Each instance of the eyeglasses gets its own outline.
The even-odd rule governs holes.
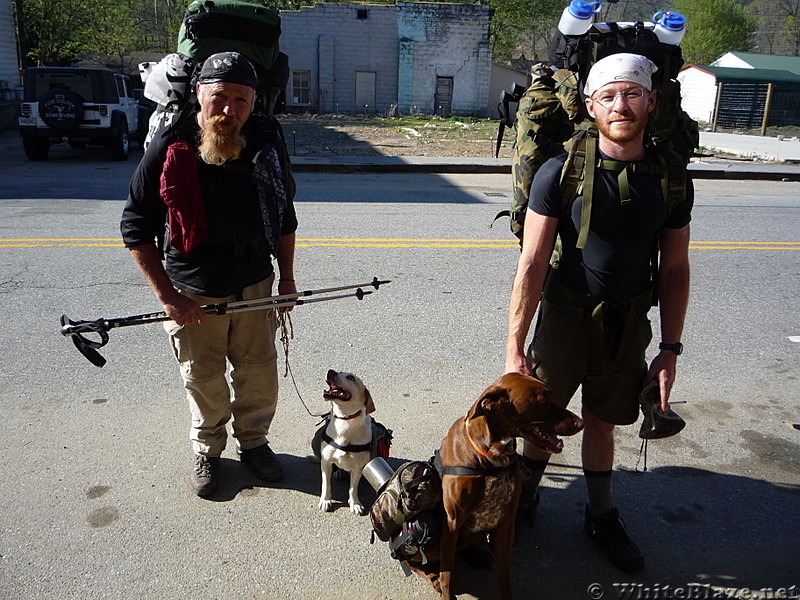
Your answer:
[[[605,108],[611,108],[614,104],[617,97],[622,97],[626,103],[633,104],[642,100],[645,96],[645,89],[640,87],[634,87],[615,94],[610,93],[612,92],[602,92],[591,98]]]

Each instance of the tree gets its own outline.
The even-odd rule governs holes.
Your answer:
[[[86,7],[83,0],[22,0],[22,16],[26,38],[27,47],[22,49],[23,61],[27,64],[34,64],[39,66],[52,65],[62,65],[68,63],[80,49],[80,43],[75,38],[75,33],[79,28]]]
[[[681,45],[685,61],[696,64],[708,64],[728,51],[749,51],[753,49],[755,34],[758,28],[758,21],[751,15],[735,0],[677,0],[674,10],[683,14],[687,20],[687,29]]]
[[[516,53],[521,51],[531,58],[546,49],[547,43],[556,27],[565,4],[564,0],[489,0],[492,13],[490,28],[495,60],[508,60]]]
[[[21,40],[24,45],[22,52],[25,64],[42,66],[67,65],[80,54],[97,54],[121,57],[131,52],[135,47],[139,34],[131,5],[125,0],[19,0],[22,18],[21,29],[26,34]]]
[[[800,56],[800,0],[757,0],[749,6],[752,15],[759,20],[759,28],[756,39],[760,51],[772,54],[785,54]]]

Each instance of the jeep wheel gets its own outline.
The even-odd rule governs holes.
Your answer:
[[[129,151],[129,139],[127,122],[124,117],[119,120],[119,124],[116,137],[111,141],[106,146],[112,160],[119,161],[123,161],[128,159]]]
[[[44,93],[39,99],[39,110],[42,121],[49,127],[58,132],[69,132],[80,126],[83,121],[84,113],[83,98],[77,93],[71,90],[54,88]]]
[[[23,138],[23,149],[28,159],[32,161],[41,161],[47,159],[49,152],[49,140],[45,138],[27,138]]]

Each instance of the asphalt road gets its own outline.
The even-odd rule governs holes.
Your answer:
[[[47,163],[27,163],[15,139],[0,135],[0,293],[2,308],[0,403],[4,416],[0,478],[0,599],[112,599],[436,598],[432,590],[414,575],[407,578],[381,541],[371,545],[369,519],[352,515],[343,504],[330,515],[318,511],[319,468],[305,459],[317,420],[306,413],[325,410],[321,395],[327,369],[354,371],[364,379],[376,401],[376,418],[394,431],[393,463],[429,457],[450,425],[501,372],[507,303],[517,252],[504,221],[487,228],[495,213],[510,202],[508,175],[430,174],[299,175],[297,277],[300,290],[381,279],[393,281],[363,300],[347,299],[296,308],[288,358],[294,378],[281,379],[281,398],[270,441],[286,463],[287,477],[279,485],[263,485],[237,462],[232,445],[224,454],[225,485],[213,501],[197,499],[189,489],[188,413],[176,367],[159,324],[115,330],[103,352],[109,363],[101,370],[88,363],[57,330],[62,312],[77,320],[125,316],[159,309],[118,240],[118,217],[137,155],[126,163],[109,163],[101,151],[56,149]],[[694,284],[674,400],[689,425],[678,437],[650,444],[646,472],[642,472],[636,426],[619,430],[615,492],[624,519],[649,559],[641,575],[624,575],[605,563],[581,531],[584,497],[577,439],[568,439],[547,476],[536,529],[521,531],[515,550],[513,580],[518,598],[560,599],[605,598],[770,598],[753,590],[799,587],[800,434],[783,423],[800,423],[800,234],[800,183],[698,181],[691,254]],[[461,598],[493,598],[493,576],[459,564]],[[341,483],[333,494],[344,502],[347,488]],[[375,496],[363,481],[363,498]]]

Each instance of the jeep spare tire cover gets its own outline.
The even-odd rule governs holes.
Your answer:
[[[39,100],[39,114],[44,123],[56,131],[65,132],[75,129],[82,123],[84,114],[83,98],[77,93],[71,90],[53,89],[43,94]]]

